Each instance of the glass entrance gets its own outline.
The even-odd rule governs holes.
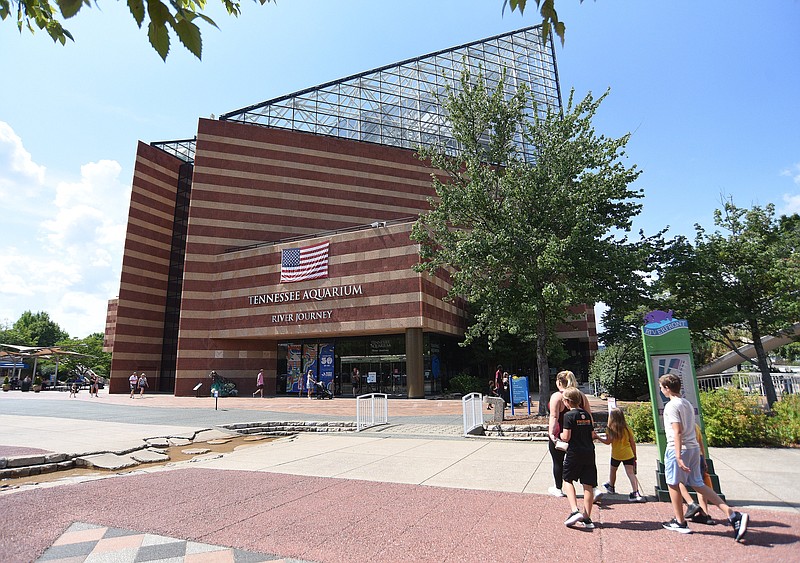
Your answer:
[[[344,393],[350,392],[354,395],[358,395],[370,393],[383,393],[403,396],[407,395],[406,355],[359,356],[344,356],[340,358],[340,371],[343,375],[342,389]]]

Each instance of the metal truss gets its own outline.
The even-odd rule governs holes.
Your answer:
[[[458,149],[442,106],[447,86],[459,92],[461,71],[466,66],[474,77],[481,72],[488,86],[496,88],[504,69],[506,73],[504,89],[509,98],[525,83],[542,113],[548,107],[561,109],[561,100],[552,35],[546,44],[541,41],[541,25],[504,34],[368,71],[224,114],[218,119],[255,125],[302,131],[412,149],[428,145],[443,145],[452,152]],[[516,139],[517,145],[526,160],[533,161],[533,151],[518,132]]]
[[[196,146],[196,138],[191,139],[168,141],[151,142],[150,145],[163,151],[168,153],[185,162],[193,164],[194,162]]]

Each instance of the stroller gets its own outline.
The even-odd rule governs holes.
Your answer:
[[[315,387],[315,399],[333,399],[334,396],[332,392],[327,388],[323,382],[318,381],[314,383]]]

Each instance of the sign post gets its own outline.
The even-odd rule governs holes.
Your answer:
[[[687,320],[672,319],[672,312],[652,311],[645,316],[645,325],[641,328],[654,425],[658,450],[656,496],[661,501],[670,501],[664,473],[664,454],[667,442],[663,420],[664,405],[669,401],[661,392],[659,382],[660,377],[667,374],[677,375],[681,380],[681,395],[694,406],[696,422],[700,427],[703,437],[705,433],[696,377],[692,356],[691,343]],[[707,447],[701,454],[705,457],[714,490],[721,496],[718,477],[714,474],[713,465],[708,456]]]
[[[531,414],[530,396],[527,377],[511,376],[510,381],[511,409],[512,417],[514,414],[514,405],[520,403],[527,403],[528,416]]]

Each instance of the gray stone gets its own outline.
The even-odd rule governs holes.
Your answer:
[[[33,456],[17,456],[8,458],[7,463],[8,468],[22,467],[43,464],[45,461],[45,455],[35,455]]]
[[[106,453],[79,458],[79,459],[85,466],[109,470],[118,470],[137,465],[137,462],[133,460],[130,456],[121,456],[110,453]]]
[[[145,449],[129,454],[130,458],[139,463],[148,463],[168,461],[170,459],[169,456],[159,451]]]
[[[188,449],[182,450],[182,453],[188,455],[199,455],[209,453],[211,450],[207,448],[192,448]]]
[[[192,443],[192,441],[188,439],[179,437],[173,437],[169,438],[169,445],[172,446],[184,446],[188,445]]]
[[[7,458],[0,458],[0,469],[5,469],[7,466],[7,462],[8,462]]]
[[[229,443],[232,440],[228,439],[213,439],[215,440],[210,440],[206,442],[208,444],[217,445]]]
[[[54,454],[49,454],[45,456],[45,463],[58,463],[63,461],[67,458],[66,454],[62,453],[52,453]]]
[[[189,462],[195,462],[206,461],[216,459],[223,457],[223,455],[219,453],[210,453],[205,455],[200,455],[196,457],[190,459]]]
[[[150,438],[145,440],[148,446],[159,447],[169,447],[170,443],[169,438],[163,437],[157,438]]]

